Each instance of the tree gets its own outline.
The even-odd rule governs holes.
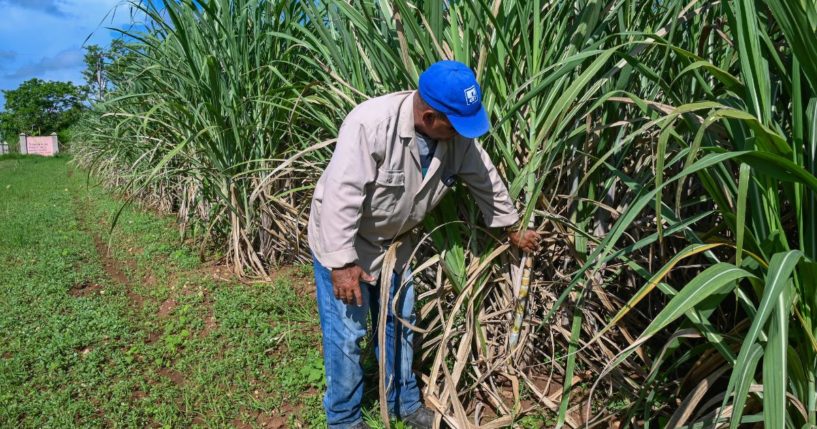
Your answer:
[[[84,109],[85,89],[70,82],[47,81],[35,78],[24,82],[16,90],[3,90],[6,99],[4,112],[0,112],[0,132],[5,140],[9,142],[15,142],[20,133],[40,135],[63,131],[75,123]]]
[[[127,66],[128,61],[135,59],[135,55],[125,42],[120,39],[113,39],[107,50],[97,45],[89,45],[85,48],[86,52],[84,58],[86,66],[82,73],[89,89],[89,94],[93,101],[102,101],[112,88],[111,88],[121,77],[122,69]]]
[[[97,100],[101,100],[104,96],[107,88],[107,77],[105,71],[105,66],[106,52],[98,45],[87,45],[85,49],[84,61],[87,67],[82,72],[89,89],[89,96],[93,97]]]

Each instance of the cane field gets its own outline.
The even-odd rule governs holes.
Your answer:
[[[326,427],[320,400],[324,387],[319,330],[306,228],[312,191],[331,155],[339,123],[356,104],[384,93],[415,88],[419,72],[440,59],[460,60],[475,70],[493,127],[480,141],[506,181],[526,225],[544,235],[543,250],[526,256],[509,247],[502,231],[487,229],[466,185],[459,183],[414,233],[418,239],[412,264],[418,296],[416,367],[426,405],[436,411],[438,428],[817,428],[817,4],[812,0],[128,0],[116,8],[133,22],[119,29],[119,47],[103,66],[108,85],[82,116],[67,154],[53,159],[8,156],[0,161],[0,288],[0,427]],[[373,427],[403,427],[380,414],[376,361],[367,340],[365,417]],[[525,311],[518,344],[509,342],[516,307]],[[525,262],[531,266],[527,301],[516,296]]]

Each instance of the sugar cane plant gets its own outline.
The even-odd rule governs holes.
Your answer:
[[[134,198],[177,212],[184,232],[225,258],[240,274],[264,277],[275,263],[308,258],[304,237],[310,190],[329,156],[328,148],[345,113],[365,98],[414,87],[419,71],[441,58],[463,60],[477,72],[494,128],[482,142],[506,178],[526,221],[536,215],[535,227],[547,235],[545,250],[535,257],[527,314],[516,350],[507,348],[514,304],[509,267],[518,263],[498,231],[484,230],[466,189],[459,183],[426,223],[412,268],[421,287],[418,331],[423,333],[422,358],[426,398],[450,427],[505,427],[537,414],[545,426],[732,427],[762,421],[772,428],[817,426],[817,329],[813,320],[817,303],[817,221],[815,217],[817,132],[817,8],[812,0],[587,0],[363,1],[183,0],[158,4],[138,0],[131,5],[146,21],[146,32],[127,32],[135,59],[86,122],[85,144],[76,146],[76,160]]]

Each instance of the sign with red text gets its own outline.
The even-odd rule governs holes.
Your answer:
[[[25,153],[44,156],[55,156],[58,152],[58,145],[56,136],[24,136],[25,149]]]

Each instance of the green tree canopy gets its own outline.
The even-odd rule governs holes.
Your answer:
[[[5,140],[9,142],[14,142],[20,133],[40,135],[63,131],[75,123],[84,109],[85,89],[70,82],[48,81],[34,78],[22,83],[16,90],[3,90],[5,97],[5,111],[0,113],[0,132]]]

